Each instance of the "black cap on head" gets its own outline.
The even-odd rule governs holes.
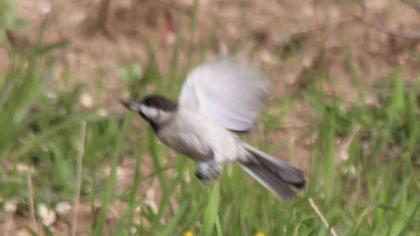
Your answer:
[[[149,109],[154,109],[158,111],[160,110],[162,111],[171,113],[176,111],[178,107],[177,103],[174,102],[161,95],[149,95],[140,100],[136,101],[129,101],[121,98],[121,103],[130,110],[137,112],[137,113],[147,121],[148,121],[156,132],[159,128],[160,124],[165,116],[161,116],[155,112],[149,113],[146,111],[153,111]],[[141,107],[144,106],[144,108]]]
[[[149,95],[142,99],[141,104],[151,107],[153,107],[166,111],[176,111],[178,107],[178,105],[174,102],[170,100],[163,96],[159,95]]]

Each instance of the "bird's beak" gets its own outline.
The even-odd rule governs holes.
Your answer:
[[[124,106],[128,109],[135,112],[139,112],[140,110],[140,105],[136,102],[131,101],[127,99],[123,99],[121,98],[120,100],[123,106]]]

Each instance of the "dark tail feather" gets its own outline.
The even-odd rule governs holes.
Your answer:
[[[245,171],[253,177],[265,187],[271,191],[278,196],[287,199],[293,199],[296,193],[296,189],[304,188],[305,184],[305,180],[303,171],[289,165],[279,160],[275,159],[267,154],[246,144],[244,145],[248,152],[252,154],[255,158],[255,161],[241,162],[240,165]]]

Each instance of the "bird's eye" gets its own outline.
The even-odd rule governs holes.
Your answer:
[[[151,103],[149,99],[146,99],[144,102],[145,105],[150,106],[151,106]]]

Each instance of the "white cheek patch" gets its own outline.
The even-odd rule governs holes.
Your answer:
[[[161,110],[160,110],[156,108],[147,106],[145,105],[141,105],[140,108],[141,112],[148,118],[158,123],[163,123],[169,120],[171,116],[171,114],[172,113]]]
[[[158,117],[158,113],[159,113],[157,109],[155,108],[144,105],[141,105],[140,108],[141,112],[147,117],[151,119],[156,120]]]

